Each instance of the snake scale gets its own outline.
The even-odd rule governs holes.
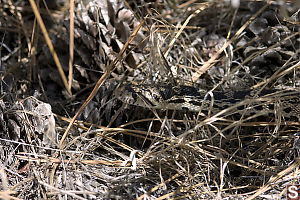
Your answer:
[[[116,89],[115,94],[118,99],[127,104],[157,109],[172,110],[186,110],[200,113],[204,116],[212,115],[221,112],[226,116],[238,113],[239,114],[253,115],[258,113],[263,115],[272,113],[276,115],[286,117],[286,118],[295,117],[300,121],[300,90],[262,90],[261,92],[250,90],[232,91],[222,92],[217,91],[209,92],[201,90],[191,86],[182,86],[162,85],[158,86],[152,85],[139,85],[127,84]]]

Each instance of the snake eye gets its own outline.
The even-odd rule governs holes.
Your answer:
[[[155,94],[152,95],[154,99],[158,102],[159,101],[159,97]]]

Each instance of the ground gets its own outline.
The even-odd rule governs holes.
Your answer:
[[[299,57],[300,42],[299,1],[241,1],[238,5],[225,1],[167,1],[155,0],[133,1],[77,1],[73,4],[62,1],[43,1],[36,7],[36,2],[2,0],[0,6],[0,60],[1,85],[0,96],[0,167],[1,171],[0,198],[7,199],[174,199],[275,199],[285,198],[287,185],[298,183],[299,159],[299,102],[297,94],[300,86]],[[165,85],[173,87],[185,85],[200,90],[205,94],[209,91],[231,97],[238,91],[250,94],[247,101],[231,101],[228,110],[211,110],[211,115],[183,110],[152,109],[124,102],[120,97],[127,92],[115,92],[124,85],[131,85],[161,87]],[[242,104],[245,114],[228,112]],[[275,95],[269,96],[268,100],[262,97],[263,91],[274,91]],[[268,108],[266,112],[257,113],[259,107]],[[216,101],[212,107],[223,107],[222,103]],[[69,14],[74,9],[74,16]]]

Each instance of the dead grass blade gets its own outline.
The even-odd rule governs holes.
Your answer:
[[[271,189],[273,184],[275,186],[277,181],[282,181],[283,178],[284,180],[284,176],[289,173],[292,173],[293,170],[298,173],[299,173],[299,169],[300,161],[298,158],[293,164],[284,170],[277,174],[277,176],[275,176],[269,180],[267,184],[259,189],[255,194],[247,198],[246,200],[250,200],[254,199],[263,193]],[[298,175],[297,173],[296,176]]]
[[[40,26],[44,36],[45,40],[52,55],[59,72],[60,75],[64,85],[68,93],[71,95],[71,90],[69,89],[67,80],[65,75],[61,64],[55,51],[49,36],[46,28],[41,17],[37,7],[34,1],[35,0],[29,0],[31,6],[37,20],[39,25]]]
[[[210,3],[206,3],[208,4],[203,5],[203,7],[198,9],[192,14],[189,16],[181,27],[180,29],[175,36],[171,41],[165,53],[164,52],[164,57],[168,57],[167,56],[169,53],[176,40],[181,34],[187,25],[193,17],[194,17],[202,11],[209,7]]]
[[[73,69],[74,51],[74,0],[70,0],[70,33],[69,37],[70,41],[69,48],[69,76],[68,74],[69,82],[68,89],[71,91],[72,82],[73,78]]]
[[[95,86],[93,90],[86,100],[72,119],[67,128],[60,142],[60,148],[63,148],[63,143],[72,125],[78,116],[87,105],[92,99],[96,94],[99,89],[103,84],[105,81],[109,76],[114,69],[116,64],[120,61],[119,60],[118,58],[121,58],[129,44],[130,44],[136,35],[137,33],[144,23],[144,20],[143,22],[139,24],[125,44],[121,50],[118,57],[108,66],[105,72],[98,81]]]
[[[243,25],[229,41],[224,44],[222,48],[217,51],[217,53],[215,53],[213,57],[212,57],[206,62],[205,62],[203,66],[201,66],[199,70],[192,76],[192,81],[195,82],[196,82],[198,78],[210,68],[212,67],[212,65],[223,51],[232,43],[253,20],[269,6],[274,1],[269,1],[268,3],[259,10]]]

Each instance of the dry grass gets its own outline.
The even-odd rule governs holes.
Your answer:
[[[116,4],[108,4],[106,8],[91,5],[84,7],[79,15],[76,4],[74,17],[75,27],[71,25],[70,32],[74,34],[74,41],[70,40],[69,48],[75,51],[73,67],[73,52],[67,60],[70,82],[65,78],[66,68],[61,67],[63,59],[59,45],[51,43],[57,41],[46,35],[53,32],[60,36],[69,31],[58,25],[48,29],[43,28],[41,18],[36,24],[35,17],[49,13],[58,21],[69,15],[63,7],[52,11],[47,8],[36,7],[34,1],[30,1],[34,14],[28,5],[6,1],[0,5],[1,21],[0,33],[3,39],[0,49],[4,49],[4,43],[16,49],[0,57],[4,69],[1,73],[2,84],[10,86],[11,90],[1,90],[0,107],[0,172],[1,176],[0,197],[4,199],[55,199],[59,198],[92,199],[226,199],[284,198],[287,184],[299,184],[299,122],[292,117],[288,120],[283,116],[281,107],[286,89],[299,88],[299,21],[282,17],[284,11],[293,14],[288,5],[284,10],[274,1],[251,11],[242,3],[240,10],[236,10],[222,1],[200,3],[189,1],[179,4],[166,3],[135,5],[123,0],[125,7],[119,10]],[[192,85],[210,92],[251,89],[258,92],[267,88],[279,88],[283,91],[263,98],[248,99],[219,112],[212,111],[205,117],[192,112],[155,110],[124,104],[114,98],[113,92],[119,84],[128,83],[134,84],[158,84],[162,83]],[[278,25],[284,25],[288,30],[282,30],[278,27],[269,25],[275,36],[250,33],[252,24],[266,12],[276,13]],[[275,106],[269,113],[263,112],[250,115],[251,109],[245,109],[245,116],[236,116],[232,111],[239,106],[256,107],[270,102]],[[43,79],[42,68],[48,70],[58,65],[57,81]],[[39,59],[45,40],[56,63]],[[35,82],[42,94],[36,95],[41,101],[29,96],[34,95],[34,86]],[[90,21],[82,17],[91,16],[94,8],[98,21]],[[57,84],[60,90],[53,94],[47,85]],[[136,26],[129,25],[126,17],[129,11],[133,12],[131,19]],[[100,14],[110,19],[109,26],[105,26]],[[77,26],[85,24],[87,30],[82,34]],[[10,43],[6,39],[9,33],[16,40]],[[265,64],[255,68],[254,64],[268,60]],[[96,57],[95,66],[86,65]],[[89,15],[84,15],[85,8],[90,9]],[[85,52],[80,51],[80,46],[85,46]],[[297,101],[290,106],[299,106]],[[281,38],[277,41],[270,40],[277,37]],[[81,71],[74,67],[81,65]],[[97,34],[93,34],[93,24]],[[97,50],[92,49],[94,42]],[[122,16],[116,14],[125,11]],[[110,38],[110,29],[114,30]],[[85,42],[79,42],[84,36]],[[28,74],[26,83],[24,74]],[[13,83],[8,82],[12,76]],[[88,42],[91,49],[86,48]]]

